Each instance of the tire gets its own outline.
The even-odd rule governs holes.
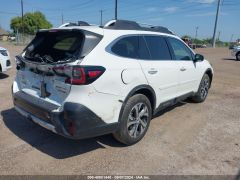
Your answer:
[[[132,145],[138,142],[143,138],[146,133],[150,123],[150,121],[152,117],[152,111],[151,104],[148,98],[145,96],[141,94],[137,94],[137,95],[132,96],[127,102],[123,110],[122,116],[120,118],[120,126],[118,130],[118,131],[113,134],[116,140],[126,145]]]
[[[240,61],[240,53],[239,51],[236,55],[236,60],[239,61]]]
[[[194,97],[192,97],[192,100],[197,103],[201,103],[204,102],[207,97],[210,86],[210,78],[206,73],[203,77],[199,86],[198,92],[196,93]]]

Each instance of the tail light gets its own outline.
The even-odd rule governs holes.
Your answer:
[[[105,71],[105,68],[104,68],[100,66],[61,66],[59,67],[54,67],[53,69],[56,74],[67,77],[65,81],[65,83],[75,85],[86,85],[90,84],[100,77]]]

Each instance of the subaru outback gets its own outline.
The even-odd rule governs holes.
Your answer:
[[[69,138],[78,139],[87,138],[112,133],[117,140],[127,145],[135,144],[142,139],[147,131],[151,119],[157,112],[182,100],[189,98],[198,103],[202,102],[206,99],[213,77],[213,70],[209,62],[201,55],[196,53],[186,45],[183,41],[167,28],[154,26],[149,27],[143,26],[135,22],[123,20],[113,20],[102,27],[88,25],[80,26],[62,26],[58,28],[47,30],[40,30],[32,41],[16,59],[18,72],[12,86],[14,106],[17,111],[28,119],[53,132]]]

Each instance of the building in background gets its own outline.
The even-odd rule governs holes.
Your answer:
[[[3,41],[8,41],[10,34],[6,31],[0,27],[0,40]]]

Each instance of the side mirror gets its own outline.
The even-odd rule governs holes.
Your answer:
[[[204,60],[204,56],[199,54],[196,54],[195,57],[194,62],[204,61],[202,60]]]

